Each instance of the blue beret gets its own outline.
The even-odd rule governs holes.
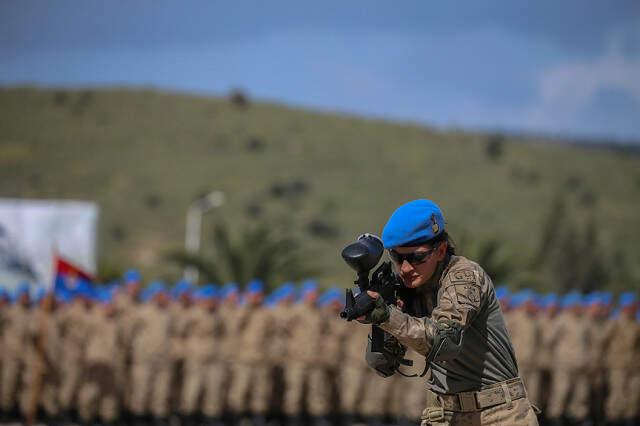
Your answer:
[[[323,293],[321,297],[319,298],[318,302],[321,306],[325,306],[336,301],[342,302],[344,296],[340,289],[336,288],[331,288],[324,293]]]
[[[255,293],[260,293],[264,291],[264,285],[262,281],[257,279],[252,279],[248,284],[246,290],[246,292],[250,294]]]
[[[97,302],[104,304],[108,304],[112,302],[112,293],[111,289],[102,287],[104,288],[97,289],[95,297]]]
[[[22,282],[16,289],[14,295],[14,299],[16,300],[25,294],[30,296],[30,286],[27,282]]]
[[[47,290],[43,287],[38,287],[35,292],[34,297],[34,301],[35,303],[39,303],[47,294]]]
[[[628,307],[633,305],[636,301],[636,297],[635,293],[631,292],[625,292],[620,295],[618,303],[620,307]]]
[[[509,297],[509,292],[508,287],[504,286],[506,285],[501,285],[495,289],[496,296],[499,300],[502,299]]]
[[[309,279],[304,281],[301,285],[300,292],[300,298],[304,298],[307,294],[316,292],[318,289],[317,281]]]
[[[190,292],[192,288],[192,287],[191,283],[185,280],[181,280],[171,289],[170,293],[173,298],[177,298],[186,293]]]
[[[141,296],[143,301],[148,301],[158,294],[166,291],[166,285],[161,281],[154,281],[147,286],[143,291]]]
[[[234,293],[238,294],[239,293],[239,289],[237,284],[232,282],[225,284],[221,290],[220,295],[223,299]]]
[[[542,307],[547,308],[551,306],[558,305],[559,301],[557,294],[553,293],[548,293],[542,297]]]
[[[600,295],[600,303],[607,306],[612,304],[613,300],[613,296],[611,292],[601,292]]]
[[[382,240],[386,249],[390,249],[402,246],[417,246],[425,243],[442,233],[445,228],[445,219],[439,207],[433,201],[421,199],[410,202],[399,207],[391,216],[384,227],[382,235]]]
[[[133,269],[129,269],[131,270],[126,271],[124,275],[124,280],[127,282],[140,282],[142,277],[141,276],[141,275],[138,270]]]
[[[571,292],[563,296],[561,303],[562,308],[568,308],[581,305],[582,303],[582,296],[580,293],[576,292]]]
[[[194,299],[201,300],[210,299],[215,298],[219,296],[219,292],[217,287],[213,284],[208,284],[199,288],[193,292]]]

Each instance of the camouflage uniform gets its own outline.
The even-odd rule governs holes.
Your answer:
[[[71,304],[66,306],[61,312],[61,325],[63,342],[62,343],[63,347],[61,359],[61,384],[59,397],[62,410],[66,412],[70,411],[75,405],[78,390],[81,383],[83,373],[85,369],[85,343],[88,337],[88,316],[91,309],[85,300],[77,298]]]
[[[132,341],[131,372],[132,384],[130,405],[132,413],[137,416],[151,414],[157,418],[165,418],[169,413],[169,397],[171,381],[171,369],[170,342],[172,319],[167,309],[159,306],[154,301],[142,305],[135,314]]]
[[[17,407],[17,397],[22,391],[22,385],[21,381],[23,372],[25,365],[24,352],[28,349],[30,336],[29,329],[31,314],[30,309],[22,304],[16,303],[8,308],[5,315],[4,331],[3,335],[2,372],[2,389],[1,393],[2,399],[2,410],[6,413],[10,412]]]
[[[292,417],[301,415],[303,403],[302,396],[307,395],[306,404],[311,416],[327,416],[330,410],[331,387],[325,366],[324,352],[325,338],[328,333],[327,319],[316,306],[305,303],[296,304],[296,318],[289,344],[288,354],[290,360],[284,371],[285,383],[285,391],[283,411],[287,415]],[[306,386],[307,392],[303,392]]]
[[[61,351],[61,339],[57,313],[53,309],[53,299],[51,299],[51,305],[47,308],[40,306],[33,309],[29,325],[30,341],[24,356],[26,360],[23,379],[24,387],[21,400],[21,410],[23,414],[27,418],[36,414],[37,407],[41,407],[48,416],[53,417],[58,416],[60,412],[58,397],[58,392],[60,381],[60,371],[59,358]]]
[[[523,380],[527,389],[530,400],[537,405],[541,395],[540,382],[540,367],[538,363],[538,356],[541,340],[541,335],[538,321],[535,316],[527,312],[525,306],[513,310],[507,319],[507,324],[511,338],[516,354],[520,376]]]
[[[108,305],[96,306],[87,321],[89,331],[86,343],[86,370],[80,390],[78,400],[78,410],[79,416],[83,421],[88,422],[98,417],[105,423],[114,423],[119,416],[120,408],[119,391],[124,388],[123,378],[124,356],[121,329],[112,307]]]
[[[427,396],[427,406],[422,415],[423,425],[438,424],[472,424],[491,425],[495,424],[536,425],[537,420],[518,374],[514,353],[495,292],[491,280],[479,265],[461,256],[448,256],[439,265],[433,277],[424,285],[418,288],[412,300],[413,305],[404,307],[417,316],[410,315],[393,306],[389,308],[390,316],[380,327],[404,345],[424,356],[430,356],[431,371]],[[446,340],[449,333],[457,327],[463,328],[460,344]],[[432,353],[436,336],[445,339],[445,346],[440,346]]]
[[[215,311],[199,304],[190,308],[190,317],[188,321],[190,329],[185,344],[185,373],[182,393],[180,401],[180,412],[185,415],[194,415],[200,408],[204,415],[210,418],[221,418],[224,408],[224,385],[226,381],[227,370],[220,359],[221,347],[219,343],[223,341],[224,326],[222,319]]]
[[[639,371],[640,363],[640,327],[633,316],[622,312],[614,321],[613,329],[606,359],[606,363],[609,370],[609,393],[606,403],[606,415],[608,420],[613,422],[628,421],[632,420],[634,416],[637,416],[638,402],[640,391]]]
[[[358,325],[354,322],[344,322],[345,332],[347,336],[344,346],[344,353],[340,368],[338,380],[339,384],[338,388],[339,390],[341,412],[348,418],[352,418],[358,415],[362,414],[360,401],[362,401],[365,385],[369,372],[363,357],[365,350],[368,337],[368,328]]]
[[[241,333],[239,344],[236,348],[237,354],[237,362],[233,366],[233,378],[229,392],[229,405],[231,413],[238,415],[247,410],[256,415],[263,416],[267,414],[271,397],[272,385],[271,369],[269,363],[265,361],[263,356],[264,350],[268,347],[274,333],[274,322],[271,311],[263,306],[248,307],[252,311],[247,319],[247,323]]]
[[[581,421],[587,418],[589,410],[588,404],[589,400],[589,383],[587,374],[589,365],[591,344],[590,337],[589,322],[584,315],[564,310],[553,323],[554,328],[548,330],[554,348],[552,357],[553,361],[551,396],[549,403],[548,414],[550,418],[555,419],[566,417],[576,421]]]

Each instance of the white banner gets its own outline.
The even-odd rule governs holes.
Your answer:
[[[49,288],[53,285],[53,259],[56,252],[61,256],[89,273],[96,273],[96,237],[99,209],[96,203],[75,201],[11,199],[0,198],[0,285],[10,289],[15,287],[20,282],[27,281],[36,285],[43,285]]]

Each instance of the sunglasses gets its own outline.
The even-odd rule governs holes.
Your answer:
[[[430,250],[423,252],[415,252],[404,254],[399,253],[393,249],[389,250],[389,255],[392,260],[393,261],[401,266],[405,261],[412,265],[417,265],[425,262],[433,253],[437,247],[435,247]]]

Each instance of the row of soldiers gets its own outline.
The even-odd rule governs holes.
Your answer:
[[[70,291],[39,294],[36,301],[30,300],[28,289],[19,289],[10,302],[5,297],[0,313],[2,375],[0,402],[5,422],[15,417],[26,419],[46,418],[47,424],[75,421],[85,424],[167,424],[174,419],[184,425],[267,424],[274,422],[292,425],[352,424],[357,421],[375,425],[393,419],[394,424],[417,424],[423,405],[425,382],[423,378],[407,378],[400,375],[390,380],[376,376],[363,360],[369,327],[340,320],[338,313],[343,309],[343,292],[333,289],[321,294],[315,282],[305,282],[300,288],[287,284],[267,297],[260,281],[250,282],[243,293],[233,283],[220,288],[210,285],[194,289],[185,282],[168,289],[158,282],[141,289],[139,273],[129,272],[122,285],[96,290],[82,282]],[[405,367],[407,375],[421,372],[425,361],[413,353],[416,363],[413,368]]]
[[[612,294],[604,292],[595,292],[587,295],[571,292],[560,298],[554,294],[539,296],[528,289],[511,295],[505,287],[496,290],[514,346],[520,374],[524,381],[532,402],[541,409],[541,423],[556,424],[577,424],[640,425],[640,312],[635,294],[629,292],[621,294],[615,310]]]
[[[19,289],[11,303],[0,295],[1,371],[0,402],[3,415],[29,419],[46,415],[49,423],[77,418],[82,423],[166,424],[172,416],[185,425],[205,424],[214,425],[243,423],[248,418],[258,425],[276,421],[287,424],[352,424],[357,421],[369,424],[416,424],[424,405],[426,378],[395,375],[387,380],[377,376],[363,363],[368,327],[339,320],[344,295],[334,288],[321,295],[315,282],[306,282],[299,288],[286,284],[267,297],[259,280],[249,283],[243,293],[233,283],[221,288],[209,285],[194,289],[186,282],[169,289],[155,282],[142,289],[139,273],[130,270],[122,285],[96,290],[83,282],[76,283],[74,289],[39,295],[32,301],[26,288]],[[614,315],[611,295],[602,293],[539,297],[528,290],[513,294],[499,287],[498,293],[516,350],[519,367],[532,399],[542,410],[542,423],[577,424],[592,421],[613,424],[634,423],[640,404],[640,326],[636,319],[638,305],[633,294],[623,294]],[[425,360],[409,351],[414,367],[401,367],[407,376],[421,374]]]

